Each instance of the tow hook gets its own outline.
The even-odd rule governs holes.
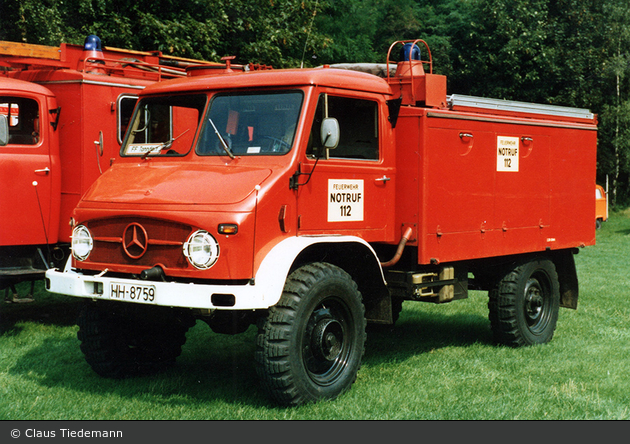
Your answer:
[[[140,274],[140,279],[144,280],[155,281],[165,281],[165,276],[164,272],[162,268],[158,266],[154,266],[154,267],[149,269],[143,270]]]

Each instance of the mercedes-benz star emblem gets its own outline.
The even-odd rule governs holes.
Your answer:
[[[147,249],[148,245],[148,238],[147,233],[143,226],[135,222],[128,225],[125,229],[123,235],[123,248],[126,254],[132,259],[138,259],[143,256]]]

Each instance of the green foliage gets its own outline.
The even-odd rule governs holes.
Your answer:
[[[448,75],[448,92],[587,108],[601,116],[599,136],[597,176],[600,183],[611,177],[611,203],[618,206],[630,204],[630,147],[627,136],[630,122],[625,110],[630,106],[630,5],[627,0],[416,0],[192,0],[184,2],[173,0],[1,0],[0,5],[0,39],[50,45],[66,42],[80,44],[88,34],[98,34],[106,46],[162,51],[167,54],[217,61],[223,56],[235,55],[237,63],[261,63],[280,68],[351,62],[385,62],[388,48],[396,40],[425,39],[431,47],[435,72]]]
[[[314,15],[318,13],[321,7],[319,1],[269,0],[237,0],[224,2],[222,13],[225,19],[221,29],[222,43],[218,46],[226,53],[237,55],[237,59],[255,63],[261,63],[278,67],[292,67],[299,66],[305,50],[311,54],[315,48],[323,47],[328,44],[328,40],[311,27]]]
[[[357,1],[353,0],[330,0],[325,9],[317,16],[315,21],[318,29],[324,34],[331,36],[332,44],[323,48],[317,53],[312,54],[313,60],[317,60],[323,64],[343,62],[381,62],[384,55],[376,52],[374,45],[374,35],[377,27],[379,11],[377,5],[378,0]]]
[[[452,61],[458,54],[451,42],[465,27],[468,5],[468,0],[368,0],[364,1],[350,0],[331,0],[321,15],[317,15],[317,29],[332,40],[332,44],[326,47],[319,53],[314,54],[322,64],[353,62],[385,63],[387,51],[393,42],[401,40],[423,39],[429,44],[433,57],[435,72],[448,75],[452,72]]]
[[[88,34],[97,34],[106,46],[147,50],[159,50],[166,54],[210,60],[217,60],[224,55],[234,55],[240,63],[264,63],[278,67],[295,66],[300,62],[307,39],[309,50],[327,45],[328,40],[315,30],[309,34],[313,16],[321,9],[318,1],[270,0],[195,0],[184,2],[168,0],[4,0],[0,17],[0,39],[57,46],[62,42],[80,44]]]
[[[625,0],[617,0],[606,3],[603,8],[605,17],[607,16],[605,38],[606,57],[603,63],[602,80],[606,88],[602,88],[601,95],[606,98],[601,113],[602,121],[598,154],[599,160],[598,171],[603,171],[612,176],[612,195],[611,201],[613,205],[627,206],[630,202],[630,193],[628,189],[630,170],[630,83],[627,78],[630,73],[630,6]]]
[[[576,3],[586,3],[581,0],[513,0],[477,0],[470,16],[471,20],[470,32],[457,42],[462,54],[457,76],[460,83],[469,85],[468,91],[472,94],[498,98],[593,108],[595,104],[588,100],[594,79],[589,76],[602,64],[594,55],[601,52],[594,46],[600,41],[598,27],[601,16],[600,12],[579,7]]]

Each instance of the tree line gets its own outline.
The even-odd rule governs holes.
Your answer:
[[[630,3],[626,0],[186,0],[0,0],[0,40],[58,46],[62,42],[81,44],[88,34],[97,34],[106,46],[144,50],[159,50],[166,54],[216,61],[226,55],[234,55],[239,63],[260,63],[280,68],[351,62],[371,62],[384,63],[389,46],[393,41],[419,38],[428,42],[432,52],[435,73],[448,75],[448,92],[504,99],[586,108],[597,114],[599,119],[597,181],[602,184],[610,178],[610,202],[617,207],[630,206]]]

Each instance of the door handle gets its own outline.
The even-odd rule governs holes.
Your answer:
[[[48,175],[50,173],[50,169],[49,167],[45,167],[47,168],[35,170],[34,172],[39,175]]]
[[[384,175],[384,176],[376,179],[374,180],[378,182],[382,182],[384,183],[391,180],[391,178]]]

